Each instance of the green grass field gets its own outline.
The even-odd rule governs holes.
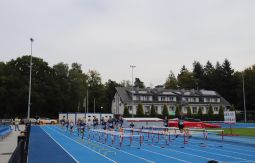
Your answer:
[[[232,130],[232,134],[237,134],[241,136],[250,136],[255,137],[255,129],[253,128],[233,128]],[[225,129],[224,130],[224,134],[229,134],[231,133],[229,128]]]

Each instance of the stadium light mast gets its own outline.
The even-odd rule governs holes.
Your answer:
[[[245,124],[247,122],[246,111],[246,103],[245,94],[245,90],[244,77],[244,72],[242,72],[242,77],[243,91],[243,98],[244,112],[244,118]]]
[[[31,45],[31,49],[30,62],[30,70],[29,85],[29,90],[28,105],[27,118],[29,121],[30,117],[30,113],[31,101],[31,85],[32,71],[32,45],[34,41],[34,39],[32,38],[30,38]]]
[[[132,119],[134,117],[134,113],[133,104],[134,106],[133,99],[133,94],[134,88],[133,75],[133,69],[137,66],[131,65],[130,64],[130,68],[132,69],[132,88],[131,95],[132,95],[131,99],[132,103],[131,101],[132,107]]]

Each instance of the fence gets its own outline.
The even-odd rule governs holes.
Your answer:
[[[30,129],[31,124],[30,123],[26,124],[26,125],[25,129],[19,137],[18,135],[18,141],[17,139],[18,143],[17,146],[10,159],[8,163],[27,163],[28,147],[29,143]]]

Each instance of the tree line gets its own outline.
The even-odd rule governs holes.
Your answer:
[[[99,72],[95,70],[90,70],[86,73],[82,71],[82,65],[78,63],[73,63],[70,65],[61,62],[50,67],[47,62],[42,59],[37,57],[33,57],[32,81],[31,106],[31,116],[40,115],[38,116],[56,117],[59,112],[84,112],[85,108],[84,100],[87,91],[89,95],[88,104],[89,112],[94,112],[94,100],[95,102],[95,112],[111,112],[111,106],[112,100],[116,91],[114,87],[121,86],[131,86],[131,81],[125,80],[119,83],[110,79],[107,82],[103,83]],[[242,75],[244,76],[246,95],[246,104],[247,110],[254,111],[255,99],[255,64],[241,72],[235,71],[231,67],[231,63],[226,59],[221,65],[218,61],[214,66],[209,60],[204,66],[197,61],[194,62],[192,72],[183,66],[176,78],[172,70],[164,83],[165,88],[174,89],[205,89],[214,90],[218,92],[239,110],[243,110]],[[23,56],[6,62],[0,62],[0,118],[6,118],[18,116],[25,117],[27,113],[28,99],[29,76],[30,62],[30,56]],[[134,87],[145,88],[144,84],[139,78],[135,78]]]
[[[246,106],[247,110],[251,111],[255,111],[255,93],[254,95],[255,89],[254,85],[255,83],[255,65],[248,68],[241,72],[239,71],[235,71],[231,66],[231,64],[226,58],[221,65],[218,61],[214,66],[209,60],[204,66],[196,60],[193,64],[193,70],[189,71],[185,66],[182,67],[180,72],[177,77],[177,79],[171,71],[165,83],[165,87],[174,89],[178,88],[191,89],[200,89],[215,90],[228,101],[238,110],[243,110],[244,107],[243,102],[243,83],[245,88]]]

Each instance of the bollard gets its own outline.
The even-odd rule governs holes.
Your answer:
[[[20,163],[25,163],[26,162],[25,159],[26,159],[25,152],[25,136],[23,135],[19,136],[18,137],[18,144],[20,144],[20,149],[19,153],[20,159]]]

